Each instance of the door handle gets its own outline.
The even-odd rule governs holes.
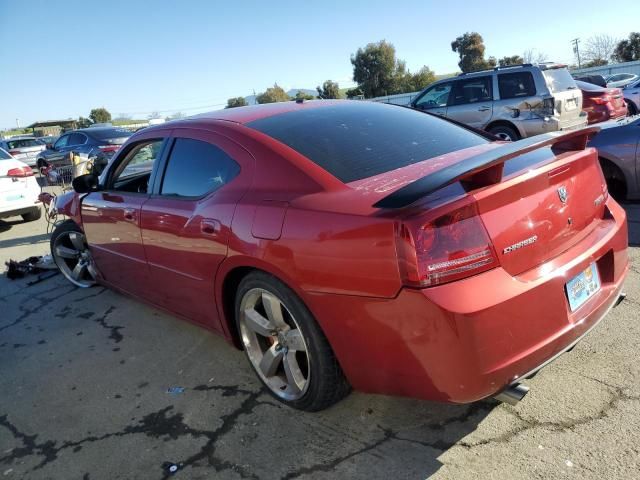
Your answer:
[[[490,110],[490,107],[486,106],[484,106],[477,109],[479,110],[477,111],[482,112]]]
[[[136,210],[132,208],[125,208],[123,212],[124,212],[124,218],[126,221],[135,222],[136,220]]]
[[[219,234],[221,231],[221,224],[218,220],[212,219],[203,219],[200,223],[200,229],[202,234],[213,236]]]

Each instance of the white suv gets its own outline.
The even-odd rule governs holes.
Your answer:
[[[38,198],[41,190],[33,173],[32,168],[23,162],[15,159],[4,150],[0,148],[0,218],[11,217],[21,215],[24,221],[33,221],[39,219],[42,213],[41,204]]]

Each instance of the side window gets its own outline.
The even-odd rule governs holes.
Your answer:
[[[148,189],[148,184],[154,164],[161,154],[163,139],[159,139],[144,142],[134,147],[116,169],[111,182],[112,189],[116,190],[146,193]]]
[[[54,147],[55,148],[57,149],[62,148],[67,146],[69,138],[69,135],[63,135],[55,142]]]
[[[442,83],[434,86],[427,90],[423,96],[416,102],[415,107],[422,109],[427,109],[431,108],[446,107],[452,87],[452,83]]]
[[[492,76],[486,76],[484,77],[477,77],[457,81],[454,90],[453,105],[457,105],[470,104],[480,102],[492,101],[492,90],[491,86],[492,80]]]
[[[499,93],[501,99],[507,99],[533,96],[536,94],[536,90],[533,77],[530,72],[519,72],[517,73],[507,73],[498,75]]]
[[[165,195],[185,197],[199,197],[214,191],[231,181],[240,172],[240,166],[221,149],[209,143],[197,140],[184,138],[178,138],[175,142],[169,157],[161,189],[161,194]]]
[[[85,135],[81,133],[76,132],[69,135],[68,139],[67,146],[72,146],[81,145],[85,143],[86,139]]]

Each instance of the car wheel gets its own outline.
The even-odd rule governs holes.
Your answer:
[[[491,128],[487,131],[500,139],[500,140],[507,141],[516,141],[520,139],[520,137],[517,131],[511,127],[499,125],[500,126],[495,126]]]
[[[35,221],[41,218],[42,214],[42,212],[41,207],[37,207],[33,209],[26,213],[21,215],[24,222],[30,222]]]
[[[349,393],[350,387],[326,338],[308,309],[294,292],[274,277],[262,272],[253,272],[243,279],[238,288],[235,307],[238,330],[247,357],[258,377],[276,399],[294,408],[307,411],[318,411],[331,406]]]
[[[87,288],[93,286],[96,282],[97,276],[97,272],[83,232],[79,228],[76,223],[71,220],[67,220],[56,227],[51,237],[50,244],[52,257],[62,273],[70,282],[79,287]]]

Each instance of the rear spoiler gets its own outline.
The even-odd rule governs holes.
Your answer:
[[[501,181],[503,164],[513,158],[541,148],[551,146],[555,154],[567,151],[584,150],[590,138],[600,131],[600,127],[589,127],[566,133],[548,133],[505,144],[499,147],[472,157],[444,168],[408,184],[376,202],[372,207],[379,208],[396,209],[408,206],[420,199],[442,188],[458,181],[469,182],[475,188],[487,185]]]

